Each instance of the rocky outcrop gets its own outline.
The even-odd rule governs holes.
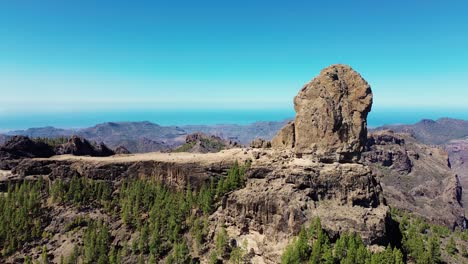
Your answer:
[[[468,189],[468,137],[456,140],[452,140],[445,144],[444,148],[449,154],[451,167],[454,172],[458,175],[461,185],[465,190]],[[467,213],[468,199],[468,194],[462,195],[463,204]]]
[[[115,154],[123,155],[121,154],[131,154],[131,153],[128,149],[123,146],[119,146],[114,150]]]
[[[104,157],[116,154],[103,143],[96,145],[91,144],[88,140],[77,136],[72,136],[68,141],[68,142],[57,147],[56,152],[57,155],[61,155],[68,154],[79,156],[89,156]]]
[[[256,138],[258,139],[254,139],[250,144],[250,147],[253,148],[270,148],[271,146],[271,142],[260,138]]]
[[[222,206],[212,218],[220,226],[226,226],[230,236],[236,238],[237,242],[247,241],[247,248],[261,263],[277,263],[285,246],[293,236],[297,234],[302,226],[308,223],[315,217],[320,217],[324,228],[331,237],[335,237],[344,232],[357,232],[367,244],[376,244],[385,245],[388,241],[388,235],[391,218],[383,197],[381,187],[368,166],[356,163],[365,147],[367,136],[367,116],[372,104],[372,95],[370,87],[362,77],[348,66],[342,65],[333,65],[321,71],[320,75],[304,86],[294,100],[296,115],[295,120],[287,124],[272,140],[273,152],[254,150],[253,155],[255,161],[245,188],[235,191],[227,196]]]
[[[416,141],[410,134],[400,133],[395,133],[391,131],[377,131],[370,134],[366,150],[362,155],[362,161],[371,168],[374,174],[380,178],[385,196],[389,205],[404,210],[408,210],[425,218],[434,223],[454,228],[465,228],[464,212],[461,201],[462,197],[462,190],[457,175],[451,170],[447,153],[442,148],[425,145]]]
[[[369,84],[356,72],[351,67],[344,65],[332,65],[324,70],[314,79],[303,87],[294,99],[294,105],[296,113],[294,125],[289,124],[275,137],[273,147],[291,147],[291,140],[295,151],[297,155],[308,155],[321,161],[328,162],[338,161],[343,162],[356,161],[364,148],[367,134],[367,116],[371,109],[372,103],[372,93]]]
[[[34,141],[27,137],[21,136],[13,136],[2,146],[0,148],[0,169],[9,170],[16,166],[20,160],[27,158],[34,158],[39,157],[44,158],[53,156],[54,154],[52,147],[45,143],[38,141]]]
[[[272,147],[277,148],[285,148],[290,149],[294,148],[295,144],[295,130],[294,123],[295,122],[291,121],[282,128],[278,133],[272,140]]]
[[[218,152],[225,149],[229,149],[234,147],[238,147],[240,145],[234,141],[228,141],[221,138],[217,136],[212,135],[208,135],[201,133],[194,133],[186,136],[186,143],[179,147],[174,150],[176,152],[180,152],[203,153],[209,153]]]
[[[248,176],[247,186],[228,195],[218,210],[211,218],[220,226],[226,226],[229,235],[237,240],[237,243],[247,242],[249,250],[254,253],[257,259],[265,263],[277,263],[285,246],[300,230],[301,226],[306,225],[317,216],[321,218],[324,228],[331,237],[335,237],[344,232],[356,232],[369,244],[386,244],[390,218],[388,208],[385,204],[380,185],[372,175],[369,167],[360,164],[340,163],[328,164],[318,163],[305,159],[294,158],[286,152],[272,152],[268,151],[257,160],[249,171]]]
[[[155,180],[173,188],[182,189],[186,187],[189,181],[194,188],[198,187],[203,183],[209,181],[210,177],[218,177],[226,173],[234,162],[218,163],[213,163],[206,166],[202,166],[197,163],[183,163],[159,161],[151,160],[147,161],[127,162],[93,162],[77,159],[64,160],[42,159],[29,159],[21,161],[12,171],[12,174],[16,176],[19,182],[28,177],[46,177],[50,179],[69,179],[73,177],[84,177],[96,180],[107,180],[117,182],[123,179],[136,178],[145,178]]]
[[[377,132],[370,135],[367,142],[366,151],[363,155],[363,159],[368,163],[373,164],[379,164],[384,167],[387,167],[403,175],[410,173],[413,166],[410,156],[416,159],[419,159],[419,154],[407,150],[404,139],[396,135],[391,131],[384,131],[382,132]]]

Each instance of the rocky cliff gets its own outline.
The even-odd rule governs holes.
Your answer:
[[[451,169],[448,155],[446,151],[439,147],[425,145],[418,142],[410,134],[400,133],[395,133],[391,131],[378,131],[370,134],[366,149],[362,158],[364,163],[368,165],[381,181],[385,197],[391,206],[400,209],[410,211],[423,217],[434,223],[454,228],[465,228],[465,218],[462,203],[462,189],[458,177]]]
[[[227,226],[228,233],[239,243],[244,240],[255,254],[256,262],[275,263],[279,258],[283,249],[293,235],[297,234],[302,226],[318,215],[323,221],[325,229],[332,237],[344,232],[356,232],[369,244],[387,244],[390,220],[388,208],[385,203],[380,185],[368,166],[355,163],[365,146],[367,137],[366,119],[372,103],[372,95],[370,87],[362,77],[348,66],[342,65],[333,65],[321,71],[320,75],[304,86],[294,100],[296,113],[295,120],[287,124],[272,140],[273,150],[256,150],[254,167],[263,168],[257,172],[252,172],[245,188],[235,191],[227,196],[222,206],[214,216],[217,226]]]
[[[336,161],[356,161],[363,149],[367,134],[367,116],[371,109],[372,103],[372,93],[369,84],[356,72],[351,67],[344,65],[333,65],[321,71],[319,75],[303,87],[294,99],[294,106],[296,113],[294,122],[287,125],[273,141],[273,147],[283,147],[284,144],[275,144],[279,142],[285,142],[288,147],[294,147],[295,152],[300,155],[310,155],[321,161],[331,162]]]

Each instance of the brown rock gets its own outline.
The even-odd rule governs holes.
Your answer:
[[[272,147],[275,148],[293,148],[295,144],[295,143],[294,122],[292,121],[285,125],[272,140]]]
[[[55,151],[57,155],[71,154],[78,156],[88,156],[105,157],[115,155],[114,151],[109,148],[102,142],[97,145],[90,142],[86,139],[75,135],[68,140],[68,142],[57,147]]]
[[[325,162],[342,161],[353,161],[357,160],[365,145],[367,133],[367,116],[371,109],[372,103],[372,93],[369,84],[355,71],[351,67],[344,65],[333,65],[321,71],[320,75],[304,86],[294,100],[296,115],[293,134],[291,134],[291,123],[282,129],[274,140],[274,147],[291,147],[290,141],[282,140],[294,138],[294,147],[296,154],[306,154]],[[281,146],[281,142],[289,143]]]
[[[448,155],[445,151],[438,147],[426,145],[419,142],[408,133],[396,133],[386,130],[370,133],[366,151],[362,153],[362,162],[370,167],[375,175],[380,178],[385,197],[389,205],[395,208],[411,211],[416,214],[422,216],[433,223],[453,228],[466,226],[462,203],[462,190],[458,178],[448,165]]]
[[[118,146],[115,150],[115,152],[114,150],[115,154],[131,154],[131,153],[128,149],[123,146]]]
[[[271,142],[260,138],[256,138],[250,143],[250,147],[253,148],[270,148],[271,146]]]

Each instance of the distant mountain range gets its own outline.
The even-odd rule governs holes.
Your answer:
[[[373,130],[383,130],[387,129],[392,130],[395,132],[403,132],[412,134],[417,140],[423,143],[427,144],[431,144],[440,145],[445,144],[454,139],[458,139],[463,138],[468,136],[468,121],[456,119],[446,118],[442,118],[437,120],[424,119],[417,123],[409,125],[388,125],[377,128]]]
[[[258,138],[271,139],[287,121],[269,122],[258,122],[247,125],[225,124],[227,125],[204,125],[178,126],[162,126],[149,122],[111,122],[99,124],[92,127],[80,129],[62,129],[53,127],[31,128],[24,130],[11,131],[3,135],[0,135],[0,143],[4,142],[8,136],[18,135],[22,135],[34,138],[40,137],[47,138],[68,137],[72,135],[77,135],[92,141],[102,142],[110,147],[115,148],[122,145],[132,152],[148,152],[166,150],[179,146],[185,143],[186,136],[193,133],[200,132],[210,135],[214,135],[225,139],[238,142],[243,145],[248,145],[253,139]]]

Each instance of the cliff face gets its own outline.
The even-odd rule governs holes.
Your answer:
[[[468,138],[461,138],[463,139],[458,139],[450,141],[444,145],[444,149],[449,153],[450,161],[452,170],[458,175],[460,181],[460,185],[465,189],[466,187],[468,190]],[[464,206],[468,205],[468,195],[462,195],[462,201]]]
[[[238,243],[245,240],[259,262],[274,263],[279,259],[282,251],[292,236],[298,233],[301,226],[317,216],[321,218],[326,231],[332,236],[345,232],[356,232],[369,244],[386,244],[390,219],[382,194],[382,189],[368,166],[356,163],[366,143],[366,119],[372,103],[372,95],[370,87],[362,77],[348,66],[342,65],[333,65],[321,71],[320,75],[302,88],[294,99],[296,114],[296,119],[285,126],[272,140],[273,151],[259,150],[255,157],[257,161],[254,165],[262,170],[258,173],[253,172],[245,188],[235,191],[227,196],[222,206],[214,216],[217,226],[227,225],[230,236],[235,237]]]
[[[386,244],[389,217],[388,207],[384,204],[381,187],[372,176],[368,167],[357,164],[318,164],[305,159],[285,158],[286,153],[282,153],[273,164],[252,167],[249,173],[249,179],[246,187],[229,194],[213,217],[218,226],[225,225],[231,237],[235,237],[238,243],[245,241],[255,254],[257,261],[275,264],[280,257],[285,245],[300,231],[301,226],[308,223],[312,219],[317,216],[321,218],[323,226],[332,237],[344,232],[357,232],[367,244]],[[260,158],[260,162],[270,159],[269,155],[278,155],[277,153],[267,152]]]
[[[410,211],[420,215],[435,223],[451,227],[465,227],[465,219],[462,204],[462,189],[457,176],[451,169],[448,155],[446,151],[439,147],[430,146],[419,143],[409,134],[397,133],[390,131],[378,131],[370,134],[366,150],[363,154],[363,160],[380,179],[384,191],[384,195],[390,205],[397,208]]]
[[[356,161],[363,149],[367,134],[367,116],[371,109],[372,103],[372,93],[369,84],[355,71],[347,65],[332,65],[322,70],[319,75],[301,89],[294,99],[294,106],[296,113],[294,124],[288,123],[273,141],[273,147],[293,147],[297,155],[307,155],[312,156],[320,161],[330,162],[337,161]]]

